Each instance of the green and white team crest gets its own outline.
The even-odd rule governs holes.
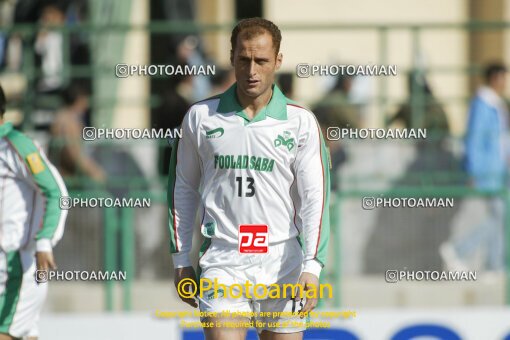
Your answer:
[[[282,135],[278,135],[278,136],[274,141],[274,146],[277,147],[284,146],[290,151],[294,148],[295,144],[295,139],[291,137],[290,138],[291,134],[289,131],[284,131],[282,137]]]
[[[221,287],[215,292],[214,290],[210,291],[206,294],[205,299],[209,301],[215,298],[221,298],[225,296],[224,291]]]
[[[224,133],[224,129],[220,127],[212,130],[206,131],[206,138],[208,139],[213,138],[217,138],[221,137]]]
[[[215,221],[213,221],[206,223],[202,228],[202,234],[207,237],[211,237],[215,235],[216,223]]]

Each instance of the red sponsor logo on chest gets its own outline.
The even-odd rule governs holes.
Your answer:
[[[239,225],[239,253],[268,253],[268,225]]]

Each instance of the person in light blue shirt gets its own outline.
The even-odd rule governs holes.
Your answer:
[[[489,65],[486,71],[486,85],[480,88],[471,103],[468,126],[466,135],[465,146],[466,153],[465,162],[465,169],[471,179],[472,185],[478,189],[488,191],[500,191],[504,185],[504,180],[507,166],[508,146],[506,142],[508,131],[508,113],[506,105],[502,97],[506,80],[506,68],[502,65]]]
[[[503,238],[504,203],[498,194],[505,186],[509,155],[508,130],[508,110],[503,95],[506,85],[506,76],[507,70],[504,65],[495,63],[487,66],[485,70],[485,84],[479,88],[470,105],[469,117],[465,140],[465,151],[464,168],[469,177],[469,184],[474,188],[480,191],[490,193],[486,200],[488,218],[482,223],[468,233],[462,235],[452,242],[448,242],[442,245],[440,251],[446,266],[453,270],[466,269],[465,260],[480,247],[485,247],[486,259],[486,270],[499,271],[503,269]]]

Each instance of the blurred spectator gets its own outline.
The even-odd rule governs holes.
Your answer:
[[[328,127],[351,128],[358,128],[360,115],[359,106],[350,102],[349,98],[349,94],[352,84],[352,77],[341,75],[337,79],[335,84],[331,90],[313,106],[312,111],[316,116],[321,127],[324,136],[328,136],[327,131]],[[332,141],[326,138],[326,142],[330,150],[332,166],[332,172],[331,180],[332,190],[338,190],[337,177],[334,175],[340,166],[346,161],[347,157],[345,151],[342,146],[340,141]]]
[[[415,71],[410,73],[408,80],[408,90],[409,96],[407,101],[401,105],[396,114],[388,121],[388,126],[396,121],[400,122],[406,129],[413,128],[423,128],[427,129],[427,135],[433,135],[434,137],[447,135],[449,132],[449,126],[446,114],[441,104],[437,101],[427,80],[421,72]],[[424,114],[419,117],[413,117],[413,109],[417,109]],[[417,102],[413,105],[413,100]]]
[[[422,186],[424,176],[428,185],[448,185],[461,184],[458,178],[451,176],[435,176],[441,173],[458,173],[460,168],[460,162],[451,151],[446,141],[449,136],[449,123],[443,106],[436,98],[432,88],[423,73],[416,71],[409,73],[408,82],[408,97],[393,116],[388,121],[389,126],[396,124],[398,128],[413,129],[426,129],[427,138],[416,140],[417,158],[407,168],[404,176],[397,181],[404,186]]]
[[[63,84],[63,34],[59,31],[51,29],[64,25],[65,21],[65,16],[63,8],[54,4],[49,4],[44,7],[41,15],[40,22],[43,27],[38,33],[35,42],[34,49],[41,59],[42,76],[38,85],[38,89],[42,92],[52,92],[60,89]]]
[[[12,34],[7,42],[5,54],[5,64],[7,69],[11,71],[19,71],[21,68],[22,62],[23,42],[20,34]]]
[[[481,224],[454,240],[444,243],[439,250],[447,268],[458,270],[466,268],[466,259],[482,246],[487,252],[486,265],[488,270],[499,271],[503,269],[503,245],[504,235],[503,231],[504,207],[502,199],[497,196],[498,192],[504,188],[510,150],[508,144],[508,109],[503,99],[503,95],[506,85],[506,77],[507,69],[503,64],[495,63],[487,66],[484,74],[485,85],[479,88],[470,106],[469,117],[465,141],[465,169],[470,179],[470,185],[476,189],[495,194],[485,200],[489,213],[488,218]]]
[[[172,131],[180,126],[185,115],[191,104],[181,93],[184,84],[190,82],[190,77],[175,75],[175,76],[168,78],[164,93],[162,93],[163,103],[154,112],[155,116],[153,120],[155,122],[156,128],[165,129],[171,129]],[[171,147],[165,146],[160,152],[160,173],[165,176],[168,176],[171,152]]]
[[[70,57],[72,65],[86,65],[90,64],[89,37],[90,35],[86,32],[77,31],[70,34]],[[88,5],[87,1],[72,1],[69,5],[66,15],[67,25],[76,25],[85,22],[88,15]]]
[[[152,8],[151,15],[153,20],[163,20],[171,22],[194,22],[196,19],[197,8],[194,0],[165,0],[161,1],[155,1],[151,3]],[[173,46],[177,46],[179,42],[189,35],[189,33],[175,32],[170,35],[171,43]]]
[[[17,71],[21,63],[21,40],[19,34],[15,33],[8,34],[5,32],[0,32],[0,70],[4,67],[9,67],[9,70]],[[0,28],[9,28],[14,22],[16,2],[12,1],[0,1]],[[13,59],[14,56],[17,59]]]
[[[349,96],[352,86],[352,77],[350,76],[340,75],[337,79],[335,84],[329,92],[315,104],[312,110],[316,115],[320,123],[322,123],[327,126],[333,126],[343,128],[355,128],[359,127],[359,109],[358,105],[354,104],[349,100]]]
[[[204,66],[210,63],[209,62],[200,48],[200,42],[199,38],[193,35],[189,35],[179,42],[176,48],[176,54],[178,62],[193,66]],[[211,86],[210,77],[203,75],[197,75],[191,78],[191,90],[186,97],[193,102],[201,100],[206,97],[211,93]]]
[[[41,1],[27,0],[17,0],[16,2],[15,15],[14,19],[16,23],[32,23],[36,22],[39,18],[43,7],[48,4],[48,0]]]
[[[64,177],[84,175],[100,183],[104,183],[106,179],[106,174],[102,167],[90,156],[89,150],[86,149],[82,141],[82,135],[84,126],[83,119],[89,108],[89,92],[86,86],[74,82],[64,93],[64,98],[66,106],[58,112],[51,127],[52,140],[49,154],[52,161]]]
[[[184,63],[191,66],[204,66],[210,63],[204,50],[200,35],[180,32],[170,34],[170,55],[178,60],[179,63]],[[197,21],[197,8],[194,0],[165,0],[160,3],[162,6],[161,13],[155,15],[158,19],[170,22],[174,22],[191,23]],[[191,102],[195,102],[205,98],[212,92],[210,77],[203,75],[198,75],[191,78],[191,88],[183,95]],[[163,15],[162,19],[158,15]]]
[[[0,32],[0,69],[4,67],[3,66],[5,62],[5,53],[7,46],[7,35],[4,33]],[[0,25],[1,28],[3,26],[1,25]]]
[[[442,266],[442,260],[437,250],[448,236],[448,227],[457,214],[459,200],[455,199],[455,208],[447,209],[426,208],[414,209],[386,209],[378,210],[374,219],[377,223],[367,242],[364,254],[366,272],[370,274],[382,273],[389,268],[407,268],[411,270],[440,270]],[[424,76],[418,72],[410,72],[408,79],[408,98],[398,109],[396,114],[389,120],[390,124],[398,123],[398,128],[427,128],[427,139],[417,140],[413,146],[415,155],[411,162],[407,163],[402,175],[392,181],[392,188],[421,188],[446,186],[450,187],[458,184],[459,178],[452,176],[444,176],[445,173],[458,173],[461,167],[458,159],[445,142],[448,135],[449,127],[445,112],[440,102],[434,97],[433,90]],[[417,112],[422,114],[414,121],[413,110],[419,105]],[[402,254],[408,254],[411,248],[413,256],[402,256]],[[401,152],[405,152],[407,148],[403,147]]]

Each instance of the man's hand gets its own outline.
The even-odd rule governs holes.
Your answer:
[[[316,292],[319,291],[319,281],[317,277],[313,274],[307,272],[303,272],[298,280],[298,284],[303,287],[304,295],[306,296],[306,291],[314,288]],[[308,298],[307,296],[306,302],[303,308],[300,312],[304,312],[302,316],[301,314],[301,318],[303,318],[305,312],[310,312],[316,307],[318,300],[317,298]],[[300,301],[302,297],[297,296],[295,301]]]
[[[38,270],[43,270],[47,271],[51,269],[52,270],[53,270],[57,269],[52,252],[36,252],[37,271]]]
[[[180,298],[184,302],[197,309],[198,305],[194,299],[190,297],[188,298],[181,296],[179,289],[180,288],[182,293],[183,288],[186,289],[191,286],[188,284],[184,284],[179,288],[179,284],[181,280],[190,279],[197,283],[196,275],[193,267],[185,267],[181,268],[176,268],[174,272],[174,283]],[[185,290],[188,291],[190,290]]]

